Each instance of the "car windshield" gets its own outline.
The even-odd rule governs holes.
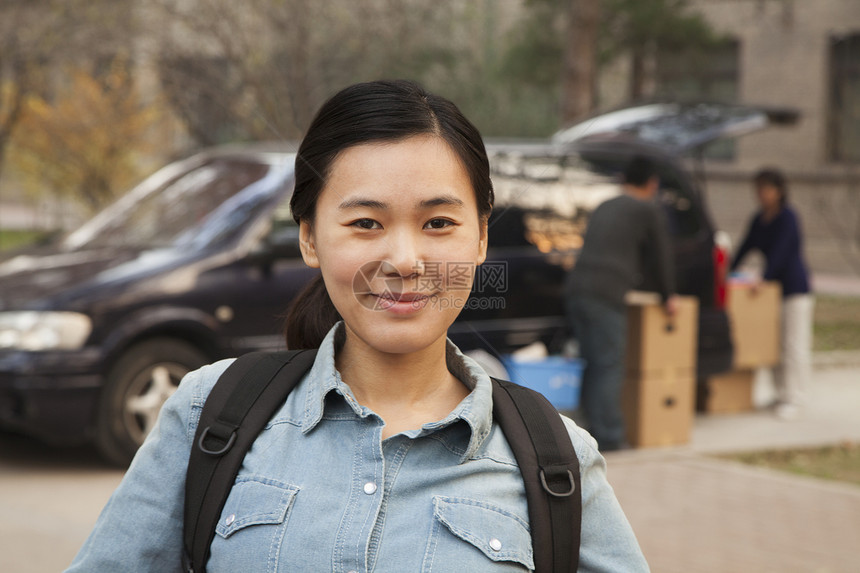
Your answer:
[[[244,224],[283,190],[283,184],[291,168],[286,163],[275,165],[259,160],[240,158],[215,158],[185,169],[179,174],[160,171],[66,238],[65,247],[70,250],[106,247],[155,248],[177,246],[197,248],[235,236]]]

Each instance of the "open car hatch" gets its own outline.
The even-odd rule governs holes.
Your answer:
[[[792,109],[709,103],[684,104],[678,103],[654,103],[626,108],[600,115],[559,131],[552,138],[552,144],[565,146],[591,137],[626,134],[682,152],[699,148],[718,139],[736,137],[760,130],[771,125],[794,125],[797,121],[800,113]]]

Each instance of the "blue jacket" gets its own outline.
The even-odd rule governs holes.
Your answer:
[[[793,209],[785,205],[775,218],[769,222],[764,222],[762,213],[758,213],[753,217],[746,235],[732,262],[733,271],[747,253],[756,248],[766,257],[766,266],[763,278],[780,282],[782,286],[783,296],[806,293],[810,291],[808,272],[803,258],[802,249],[803,242],[799,219]]]
[[[382,440],[382,419],[359,403],[334,366],[334,327],[322,344],[313,367],[268,424],[249,451],[225,505],[211,549],[209,572],[419,572],[526,571],[534,568],[524,487],[513,454],[492,418],[491,382],[483,370],[448,341],[448,369],[473,390],[445,419]],[[182,547],[183,495],[186,464],[202,406],[215,381],[231,362],[222,361],[189,374],[165,405],[158,420],[68,572],[121,571],[179,572]],[[632,531],[605,477],[605,464],[592,438],[570,420],[564,419],[582,465],[583,522],[580,571],[633,572],[649,570]]]

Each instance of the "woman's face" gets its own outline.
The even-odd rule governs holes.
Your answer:
[[[764,183],[756,186],[756,192],[759,203],[761,207],[764,211],[774,211],[779,209],[781,205],[781,195],[777,187],[768,183]]]
[[[442,338],[468,299],[476,266],[485,261],[487,223],[479,218],[476,198],[466,171],[450,147],[439,137],[427,135],[390,143],[363,144],[349,148],[337,157],[316,205],[314,223],[301,222],[300,231],[302,250],[306,264],[320,268],[330,297],[345,322],[348,336],[356,336],[379,352],[406,353],[421,350]]]

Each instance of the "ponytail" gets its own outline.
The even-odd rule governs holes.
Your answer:
[[[295,349],[318,348],[329,331],[341,318],[330,298],[321,275],[318,275],[296,296],[288,309],[286,331],[286,343],[288,349]]]

